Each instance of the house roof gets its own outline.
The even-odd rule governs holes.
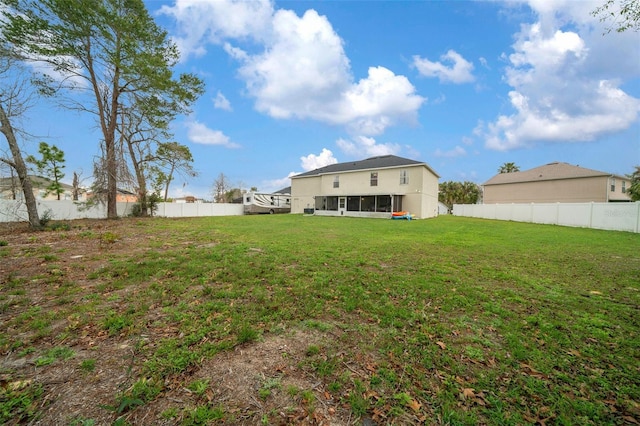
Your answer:
[[[28,177],[31,182],[33,187],[38,189],[45,188],[52,184],[53,180],[49,178],[40,176],[32,175],[28,175]],[[6,177],[0,178],[0,187],[7,188],[13,187],[20,186],[19,178],[16,176],[11,177]],[[69,191],[73,190],[73,186],[59,181],[60,186],[64,189]]]
[[[607,176],[614,176],[610,173],[603,172],[571,165],[563,162],[554,162],[528,170],[519,172],[504,173],[500,173],[494,176],[483,184],[485,186],[492,185],[531,182],[568,179]]]
[[[276,194],[281,194],[285,195],[287,194],[291,194],[291,186],[287,186],[289,187],[286,187],[274,192]]]
[[[410,166],[423,165],[429,169],[435,176],[440,177],[434,170],[425,163],[418,161],[391,155],[373,157],[358,161],[338,163],[326,166],[313,170],[293,176],[290,178],[308,177],[326,174],[374,169],[392,168]]]

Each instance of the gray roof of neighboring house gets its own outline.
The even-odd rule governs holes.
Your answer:
[[[440,177],[433,169],[425,163],[418,161],[391,155],[385,155],[368,158],[364,160],[349,162],[338,163],[326,166],[313,170],[293,176],[291,178],[318,176],[318,175],[354,171],[372,169],[376,169],[391,168],[407,166],[423,165],[429,169],[435,176]]]
[[[503,173],[499,173],[484,183],[483,185],[493,185],[517,183],[556,180],[580,178],[606,176],[616,176],[609,173],[603,172],[571,165],[563,162],[554,162],[528,170],[519,172]]]

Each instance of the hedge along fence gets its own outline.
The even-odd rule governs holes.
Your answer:
[[[106,204],[97,204],[91,207],[68,200],[37,200],[37,207],[40,218],[47,218],[53,220],[94,219],[103,219],[107,217]],[[243,214],[243,204],[195,203],[158,203],[158,207],[154,215],[168,217],[228,216]],[[13,200],[0,200],[0,222],[21,222],[28,221],[26,206],[22,202]],[[117,211],[119,217],[131,215],[135,203],[128,202],[117,203]]]
[[[519,204],[455,204],[453,208],[453,214],[457,216],[474,217],[478,218],[547,224],[608,230],[624,231],[640,233],[640,202],[628,203],[541,203]]]

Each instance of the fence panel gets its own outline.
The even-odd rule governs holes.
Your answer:
[[[37,207],[40,218],[47,217],[53,220],[96,219],[102,219],[107,217],[106,205],[97,204],[89,208],[82,204],[67,200],[37,200]],[[155,215],[166,217],[190,217],[221,216],[244,215],[243,204],[201,203],[159,203]],[[28,221],[26,206],[22,202],[13,200],[0,200],[0,222],[23,222]],[[117,213],[119,217],[129,216],[135,203],[117,203]]]
[[[558,219],[557,224],[566,226],[585,227],[590,227],[591,221],[591,213],[592,203],[564,203],[557,205],[558,211]]]
[[[489,219],[508,220],[577,227],[582,227],[640,233],[640,202],[626,203],[544,203],[514,204],[454,205],[453,214],[457,216],[473,217]]]
[[[634,208],[626,208],[622,205],[617,203],[608,203],[594,204],[592,214],[592,222],[591,227],[599,229],[616,229],[633,232],[640,232],[640,202],[633,203]]]

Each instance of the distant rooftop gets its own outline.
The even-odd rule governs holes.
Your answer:
[[[611,176],[613,174],[585,168],[562,162],[554,162],[528,170],[519,172],[503,173],[499,173],[484,183],[483,185],[495,185],[513,183],[531,182],[542,181],[567,179],[593,177],[606,176]]]

